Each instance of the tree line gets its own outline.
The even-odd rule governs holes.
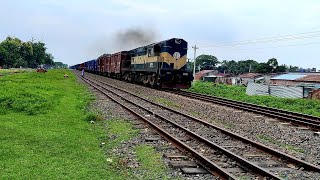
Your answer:
[[[202,54],[196,58],[196,70],[211,70],[215,69],[217,70],[221,73],[229,73],[237,75],[240,74],[251,72],[258,73],[267,73],[288,72],[295,72],[299,70],[299,67],[295,66],[287,65],[284,64],[280,65],[279,64],[276,58],[272,58],[265,62],[260,63],[254,60],[243,60],[239,61],[231,60],[224,60],[220,62],[215,56]],[[189,62],[190,67],[193,68],[193,63]]]
[[[39,65],[44,65],[42,64],[50,65],[54,65],[54,60],[53,62],[54,57],[49,53],[47,51],[46,44],[40,41],[36,41],[36,42],[33,40],[25,42],[21,40],[18,38],[8,36],[5,40],[0,43],[0,67],[5,68],[17,68],[22,67],[35,68]]]

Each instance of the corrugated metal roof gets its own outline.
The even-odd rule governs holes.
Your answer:
[[[307,76],[297,79],[298,81],[307,82],[320,82],[320,75],[305,75]]]
[[[205,77],[227,77],[231,74],[214,74],[216,75],[212,75],[202,76]]]
[[[296,74],[284,74],[271,78],[271,80],[294,80],[305,77],[306,76],[308,75]]]
[[[238,76],[241,78],[254,78],[261,75],[262,74],[256,73],[245,73],[247,74],[242,74]]]

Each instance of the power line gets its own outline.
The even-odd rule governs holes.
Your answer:
[[[258,48],[242,49],[238,49],[235,51],[241,51],[256,50],[263,49],[274,48],[287,47],[302,46],[307,45],[311,45],[320,44],[320,42],[313,42],[315,43],[311,43],[297,44],[288,45],[280,46],[274,46],[264,47]]]
[[[230,46],[245,45],[261,43],[269,43],[282,41],[295,40],[310,38],[320,37],[320,31],[312,31],[314,32],[309,32],[296,34],[280,36],[269,37],[267,38],[262,38],[254,40],[237,41],[233,42],[225,43],[220,43],[208,45],[205,45],[199,46],[204,48],[206,47],[223,46]]]

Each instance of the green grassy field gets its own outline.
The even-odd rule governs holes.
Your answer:
[[[16,73],[0,77],[0,179],[125,179],[136,178],[128,167],[124,166],[121,160],[125,158],[113,154],[111,150],[138,134],[137,131],[133,129],[131,125],[122,120],[104,120],[98,115],[92,112],[88,112],[87,108],[89,104],[95,98],[88,92],[86,87],[76,82],[76,78],[70,70],[51,70],[44,74],[33,72]],[[162,165],[158,165],[160,156],[149,146],[140,146],[131,150],[136,152],[140,165],[139,169],[148,172],[154,172],[154,174],[145,173],[140,179],[149,179],[155,177],[163,177],[165,170]],[[97,120],[95,124],[90,124],[89,120]],[[69,74],[69,78],[62,78],[65,73]],[[104,147],[100,147],[102,142],[106,143]],[[115,136],[115,139],[110,139],[111,134]],[[149,158],[145,159],[146,154]]]
[[[105,159],[102,151],[99,147],[98,137],[103,133],[102,129],[92,126],[85,120],[86,115],[85,108],[92,98],[83,86],[76,83],[75,78],[68,70],[63,71],[53,70],[44,74],[34,72],[22,73],[6,76],[0,78],[0,111],[1,115],[0,120],[0,127],[1,131],[0,142],[0,179],[59,179],[63,178],[74,179],[101,179],[105,177]],[[69,78],[62,78],[65,73],[71,75]]]
[[[20,73],[31,71],[33,70],[31,69],[0,69],[0,76],[11,75],[11,74]]]
[[[156,152],[152,146],[143,144],[142,145],[138,145],[127,150],[134,153],[138,162],[139,162],[139,167],[135,167],[135,171],[141,172],[138,174],[134,173],[132,169],[127,167],[128,159],[127,155],[114,155],[113,151],[115,148],[119,148],[120,145],[137,136],[139,130],[135,130],[131,124],[122,119],[109,119],[108,121],[100,122],[98,123],[103,123],[107,129],[107,134],[106,139],[104,139],[107,143],[104,147],[108,161],[107,163],[108,167],[108,170],[106,174],[106,179],[118,180],[129,179],[169,179],[166,175],[166,167],[161,159],[162,155]]]
[[[246,95],[246,88],[241,86],[232,86],[219,84],[215,84],[208,82],[202,82],[198,81],[187,91],[195,92],[222,97],[235,100],[266,106],[271,107],[283,109],[296,112],[308,114],[316,116],[320,116],[320,100],[300,99],[280,98],[269,96],[252,96]]]

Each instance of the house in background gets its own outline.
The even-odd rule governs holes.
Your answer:
[[[303,97],[306,98],[319,99],[320,92],[320,74],[318,73],[300,73],[302,74],[294,73],[288,73],[290,74],[285,74],[281,75],[271,78],[271,84],[289,86],[303,87]]]
[[[202,78],[203,81],[207,81],[211,82],[220,83],[232,85],[236,84],[235,83],[235,77],[234,77],[230,74],[217,73],[219,74],[215,74],[204,76]]]
[[[251,82],[257,82],[255,81],[263,79],[263,75],[259,73],[245,73],[247,74],[242,74],[238,76],[237,80],[239,83],[239,85],[246,85]]]
[[[308,73],[300,74],[294,73],[290,73],[288,74],[284,74],[271,78],[271,84],[284,85],[297,85],[305,83],[318,84],[320,84],[320,74],[306,74]]]
[[[194,80],[201,80],[203,76],[208,76],[216,74],[218,74],[218,71],[216,70],[204,70],[197,72],[195,75]]]

